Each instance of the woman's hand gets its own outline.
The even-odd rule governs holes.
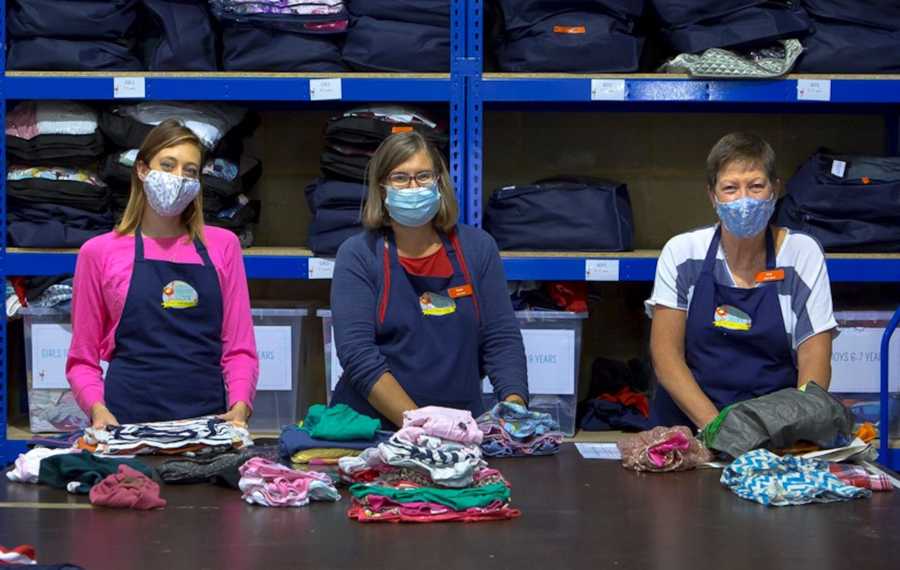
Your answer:
[[[243,402],[236,402],[226,414],[218,416],[221,419],[229,422],[239,427],[247,428],[247,421],[251,414],[249,406]]]
[[[119,423],[113,414],[108,409],[106,406],[100,403],[95,403],[91,409],[91,414],[92,428],[97,429],[104,429],[108,426],[118,426]]]

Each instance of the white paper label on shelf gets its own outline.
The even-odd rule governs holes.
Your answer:
[[[623,101],[626,97],[626,84],[624,79],[591,79],[591,100],[612,101]]]
[[[585,260],[585,281],[619,281],[620,272],[620,260],[589,260]]]
[[[831,174],[842,179],[845,175],[846,167],[846,162],[838,160],[833,160],[831,168]]]
[[[125,98],[142,99],[146,97],[146,85],[144,77],[114,77],[114,98]]]
[[[308,260],[308,271],[309,279],[332,279],[334,270],[334,259],[318,258],[313,257]]]
[[[71,341],[71,325],[67,324],[45,323],[34,323],[31,327],[32,373],[32,389],[70,389],[69,385],[65,375],[65,367]],[[101,360],[100,364],[104,377],[109,364]]]
[[[584,459],[618,460],[622,459],[621,453],[615,443],[575,443],[576,448]]]
[[[259,376],[256,390],[275,391],[288,391],[292,389],[293,382],[292,373],[292,331],[290,326],[284,325],[261,325],[254,326],[254,330],[259,360]]]
[[[797,84],[797,99],[803,101],[831,101],[831,80],[823,79],[798,79]]]
[[[311,101],[334,100],[342,100],[342,80],[339,78],[332,79],[311,79],[309,83]]]
[[[575,393],[575,331],[555,329],[521,329],[526,355],[529,390],[531,394],[571,395]],[[493,390],[488,379],[483,378],[483,392],[492,394]]]

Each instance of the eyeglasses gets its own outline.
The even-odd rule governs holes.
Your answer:
[[[391,173],[388,177],[388,181],[391,186],[399,188],[410,187],[413,180],[420,186],[426,186],[430,185],[436,181],[437,177],[433,171],[421,171],[413,175],[403,172],[397,172]]]

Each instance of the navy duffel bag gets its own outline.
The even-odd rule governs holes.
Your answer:
[[[510,186],[495,190],[489,201],[485,216],[485,228],[495,239],[501,250],[599,251],[627,251],[632,249],[634,226],[630,201],[626,184],[588,177],[559,177],[540,181],[530,185]]]
[[[714,20],[742,10],[764,4],[765,0],[651,0],[656,18],[664,28],[675,28],[697,23]]]
[[[788,193],[781,201],[776,218],[778,224],[816,237],[826,251],[847,252],[900,252],[900,157],[888,157],[835,155],[819,152],[806,161],[787,184]]]
[[[212,18],[206,3],[189,0],[142,0],[149,31],[143,45],[144,59],[147,69],[153,71],[217,71],[216,34],[212,24]]]
[[[320,72],[339,72],[347,70],[341,61],[340,49],[333,35],[327,34],[310,34],[259,27],[222,20],[223,68],[228,71]]]
[[[752,6],[707,19],[689,23],[675,27],[664,28],[661,33],[672,49],[679,53],[699,53],[711,48],[739,48],[766,45],[781,39],[805,37],[812,29],[812,24],[806,12],[796,5],[788,3],[758,1]]]
[[[36,37],[31,39],[12,39],[9,43],[9,50],[7,58],[7,68],[13,70],[101,71],[139,71],[143,69],[142,63],[132,52],[130,46],[124,43],[108,41],[74,41],[52,38]]]
[[[137,10],[138,0],[15,0],[8,3],[8,31],[11,38],[24,38],[28,39],[40,36],[73,39],[108,40],[119,40],[131,35],[137,20]]]
[[[346,2],[349,13],[357,17],[368,17],[377,19],[401,21],[411,23],[450,28],[450,0],[351,0]]]
[[[503,72],[570,72],[577,73],[600,72],[632,72],[638,70],[644,38],[634,34],[634,23],[600,13],[570,12],[552,16],[538,22],[529,28],[521,29],[514,33],[508,32],[496,51],[497,64]]]
[[[340,181],[330,179],[318,178],[305,188],[305,197],[310,210],[314,215],[321,209],[345,209],[356,210],[357,214],[355,219],[350,223],[359,223],[359,212],[362,204],[365,200],[367,195],[367,188],[365,184]]]
[[[504,26],[506,33],[515,35],[521,30],[528,28],[549,17],[568,12],[577,12],[600,13],[610,15],[622,20],[630,20],[635,21],[642,17],[645,9],[645,0],[496,0],[502,13]]]
[[[343,51],[343,60],[353,69],[364,71],[403,72],[447,72],[450,68],[450,31],[448,27],[426,25],[363,17],[351,19]]]

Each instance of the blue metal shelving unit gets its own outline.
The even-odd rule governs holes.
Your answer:
[[[881,370],[879,442],[879,461],[884,465],[896,471],[900,470],[900,448],[890,448],[891,419],[897,417],[896,407],[900,402],[900,393],[892,394],[890,390],[889,374],[890,368],[890,341],[900,323],[900,308],[898,308],[889,323],[882,338],[880,358]]]

